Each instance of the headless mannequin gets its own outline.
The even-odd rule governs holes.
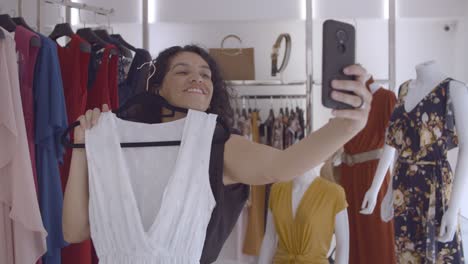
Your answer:
[[[465,186],[468,179],[468,154],[466,145],[468,141],[468,120],[463,116],[468,110],[468,87],[457,81],[451,81],[449,86],[450,92],[450,98],[453,104],[456,127],[459,141],[459,149],[457,166],[454,172],[454,180],[450,199],[450,203],[447,210],[443,216],[441,223],[439,237],[439,242],[448,242],[453,240],[458,224],[458,216]],[[416,70],[417,78],[409,83],[409,90],[405,100],[405,110],[410,111],[429,93],[440,83],[448,77],[448,76],[441,71],[435,61],[430,61],[417,65]],[[395,149],[389,145],[385,145],[383,155],[380,161],[372,184],[365,196],[363,201],[361,214],[372,214],[375,207],[378,193],[384,179],[387,171],[394,159],[395,155]]]
[[[381,88],[382,87],[378,84],[374,82],[375,83],[371,83],[369,86],[371,93],[374,94],[377,90]]]
[[[349,257],[349,230],[347,210],[345,209],[336,215],[335,220],[336,251],[335,256],[335,264],[347,264]],[[268,210],[267,223],[264,239],[262,245],[258,263],[261,264],[272,264],[278,242],[278,238],[275,229],[274,219],[271,210]],[[293,181],[292,202],[293,214],[295,217],[297,209],[304,194],[314,180],[319,177],[321,164],[303,175],[294,179]]]

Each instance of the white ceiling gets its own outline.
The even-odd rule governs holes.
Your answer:
[[[168,22],[228,21],[244,20],[296,20],[304,18],[305,10],[305,0],[148,0],[152,5],[153,12],[149,17],[155,17],[157,21]],[[394,0],[309,0],[313,2],[315,18],[382,18],[388,7],[388,1]],[[468,0],[397,0],[397,15],[404,18],[413,17],[458,17],[463,16],[468,17]],[[141,8],[142,0],[73,0],[91,5],[115,9],[115,13],[111,17],[111,23],[141,23]],[[23,15],[31,24],[35,24],[37,0],[23,0]],[[56,18],[58,13],[56,7],[42,4],[42,16],[46,22],[56,23],[60,19]],[[91,24],[96,20],[100,23],[107,23],[106,18],[82,11],[81,18]],[[1,0],[0,7],[4,13],[16,8],[18,0]]]

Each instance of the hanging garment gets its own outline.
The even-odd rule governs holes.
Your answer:
[[[88,82],[87,109],[97,108],[101,109],[103,104],[107,104],[112,109],[119,108],[116,104],[118,100],[116,83],[117,77],[117,67],[116,65],[118,58],[110,55],[110,51],[116,47],[112,45],[108,45],[101,51],[91,51],[89,74],[88,77]],[[109,74],[111,73],[115,74],[112,76]],[[114,78],[116,82],[113,82]]]
[[[149,52],[143,49],[137,49],[126,78],[119,86],[119,94],[120,104],[122,105],[130,98],[139,93],[146,91],[146,82],[149,72],[151,68],[150,65],[141,66],[145,63],[151,61],[151,56]],[[142,66],[139,70],[138,68]]]
[[[458,228],[453,241],[446,243],[440,243],[437,239],[443,214],[448,208],[453,179],[453,175],[447,157],[447,151],[457,146],[458,142],[455,130],[455,119],[453,113],[453,107],[449,93],[449,87],[451,79],[446,79],[425,96],[420,103],[408,112],[404,107],[409,81],[404,83],[400,88],[399,97],[396,107],[391,117],[388,131],[387,144],[397,149],[398,156],[393,179],[395,238],[397,263],[464,263],[460,233]]]
[[[388,171],[377,197],[376,206],[372,215],[364,215],[360,213],[362,202],[366,193],[374,178],[380,157],[377,154],[372,157],[361,162],[346,164],[345,157],[339,171],[341,176],[340,183],[345,191],[347,200],[349,204],[348,214],[350,231],[350,255],[349,264],[384,263],[395,264],[394,236],[393,221],[386,223],[380,219],[380,209],[382,201],[389,186],[390,176]],[[346,156],[353,157],[357,157],[363,153],[371,153],[371,152],[383,148],[385,141],[385,133],[396,102],[396,98],[393,92],[381,88],[374,93],[371,108],[366,126],[363,130],[347,143],[345,144],[344,149]]]
[[[173,122],[156,124],[147,124],[126,121],[118,118],[111,112],[103,113],[99,123],[90,130],[86,131],[85,143],[88,162],[90,202],[89,206],[91,235],[98,254],[100,263],[199,263],[201,256],[207,228],[215,203],[208,176],[211,145],[217,116],[200,112],[189,110],[187,117]],[[177,140],[181,138],[181,147],[131,148],[123,150],[120,146],[120,142]]]
[[[230,234],[245,234],[245,227],[246,219],[241,216],[247,217],[247,214],[241,214],[245,206],[249,193],[249,186],[244,184],[236,184],[224,185],[223,180],[224,152],[225,143],[212,143],[210,159],[210,167],[209,171],[211,188],[216,202],[207,230],[202,256],[200,262],[202,264],[207,264],[215,262],[219,256],[220,262],[218,263],[227,264],[225,259],[238,259],[236,254],[242,251],[243,237],[232,237]],[[220,138],[226,141],[229,137],[221,126],[217,126],[213,140],[217,142]],[[234,250],[234,257],[225,250],[229,251]],[[232,242],[236,245],[232,250]],[[240,233],[240,227],[244,232]]]
[[[267,206],[265,204],[265,185],[260,185],[256,186],[250,186],[250,195],[249,202],[250,200],[250,205],[248,209],[248,221],[246,233],[244,243],[243,249],[243,253],[248,255],[257,256],[259,255],[264,235],[265,229],[265,211]],[[259,117],[257,112],[255,111],[251,113],[251,121],[252,141],[258,143],[260,141],[258,124],[257,123]]]
[[[97,108],[101,109],[103,104],[107,104],[112,109],[117,109],[119,105],[119,99],[117,83],[118,79],[118,56],[114,55],[111,55],[111,51],[116,49],[115,45],[109,44],[102,49],[97,51],[93,50],[90,60],[90,65],[93,66],[90,70],[88,78],[89,78],[88,84],[92,84],[88,88],[87,107],[88,109]],[[92,264],[98,264],[98,258],[92,241],[91,243]]]
[[[214,131],[209,164],[209,173],[211,189],[216,202],[216,206],[213,210],[207,229],[200,264],[207,264],[215,262],[218,258],[225,264],[224,246],[230,244],[231,238],[230,234],[236,232],[235,225],[237,226],[238,220],[249,194],[249,186],[241,183],[236,184],[224,185],[223,178],[225,142],[230,138],[231,134],[241,134],[237,132],[228,132],[218,123]],[[129,112],[121,113],[125,120],[151,124],[155,122],[154,114],[152,109],[147,109],[152,113],[147,113],[144,111],[131,111],[131,108]],[[237,252],[241,252],[242,248],[243,238],[240,243],[240,248]],[[143,110],[148,108],[142,106]]]
[[[108,86],[110,101],[111,102],[109,106],[113,109],[117,109],[119,106],[118,82],[118,70],[119,72],[118,66],[119,56],[113,55],[111,55],[109,59],[108,72]]]
[[[67,120],[65,102],[63,91],[63,86],[56,44],[51,39],[39,34],[42,44],[37,59],[34,77],[35,117],[35,128],[36,160],[39,194],[39,201],[43,223],[48,233],[47,240],[47,253],[43,258],[43,264],[57,264],[61,263],[61,248],[67,245],[63,238],[62,227],[62,221],[63,195],[61,185],[59,166],[63,161],[64,148],[60,143],[59,138],[67,127]]]
[[[68,122],[71,123],[77,120],[79,116],[84,114],[86,110],[87,95],[88,68],[90,56],[90,52],[83,52],[80,47],[87,42],[74,33],[67,45],[63,47],[57,44],[58,53],[63,84],[63,88],[67,111]],[[91,263],[91,245],[89,240],[78,244],[72,244],[62,249],[61,255],[62,257],[62,263],[71,264],[87,264]],[[67,149],[64,158],[64,163],[60,166],[61,176],[62,190],[65,191],[67,181],[69,172],[72,153],[72,149]],[[73,134],[71,140],[73,143]]]
[[[284,149],[283,138],[284,128],[283,123],[283,119],[281,114],[276,118],[273,124],[273,133],[271,146],[273,147],[281,150]]]
[[[117,48],[113,45],[107,45],[103,51],[103,55],[101,59],[94,86],[88,93],[88,107],[93,108],[95,107],[102,108],[103,103],[107,103],[111,109],[117,109],[119,106],[118,81],[118,63],[119,55],[111,55],[110,51]],[[98,264],[98,257],[93,243],[91,240],[92,254],[92,264]]]
[[[293,182],[278,183],[274,184],[271,191],[270,202],[269,206],[273,216],[276,231],[278,235],[278,246],[272,262],[276,264],[301,263],[329,264],[327,256],[334,232],[335,222],[336,215],[347,207],[344,190],[338,185],[330,182],[318,176],[310,185],[301,199],[295,216],[293,216],[292,203],[292,194]]]
[[[126,57],[122,54],[119,54],[118,61],[118,78],[117,76],[118,81],[117,81],[119,97],[119,102],[122,102],[122,96],[123,98],[122,91],[126,91],[125,83],[132,61],[132,59]]]
[[[33,88],[34,70],[39,49],[40,48],[30,44],[32,38],[39,38],[39,36],[21,26],[17,26],[15,30],[15,39],[18,58],[18,63],[21,97],[24,117],[28,142],[29,151],[31,160],[34,178],[34,182],[37,190],[37,179],[35,153],[34,134],[34,99]]]
[[[0,263],[12,264],[35,263],[46,251],[46,239],[47,233],[44,228],[41,217],[39,208],[28,146],[27,135],[22,107],[15,43],[12,35],[1,27],[0,28],[5,38],[0,40],[0,80],[2,84],[0,91],[0,219]]]

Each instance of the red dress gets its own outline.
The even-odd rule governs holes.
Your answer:
[[[81,51],[80,46],[86,42],[77,35],[72,35],[70,42],[64,48],[57,44],[57,49],[59,58],[63,83],[64,94],[67,111],[68,123],[70,124],[86,111],[87,97],[88,65],[89,65],[90,54],[85,52]],[[62,249],[62,263],[73,264],[91,264],[91,245],[89,241],[76,244],[72,244]],[[71,149],[66,149],[63,166],[60,167],[61,173],[62,190],[64,191],[67,183],[72,151]],[[73,141],[73,134],[71,139]]]
[[[34,103],[33,82],[36,60],[40,47],[35,47],[30,45],[31,38],[39,38],[39,36],[21,26],[17,26],[15,30],[15,41],[18,54],[18,61],[21,99],[26,129],[28,143],[33,172],[35,186],[37,192],[37,177],[35,157],[34,124]]]
[[[112,109],[118,108],[118,91],[117,86],[118,64],[118,55],[111,56],[110,51],[117,48],[113,45],[107,45],[104,49],[98,70],[95,81],[90,88],[88,92],[87,101],[87,109],[97,108],[101,109],[103,104],[107,104]]]
[[[380,215],[380,206],[387,190],[389,186],[390,176],[388,171],[378,196],[377,204],[372,215],[364,215],[360,213],[362,203],[365,193],[371,185],[376,171],[379,159],[369,161],[349,166],[345,164],[341,165],[341,184],[345,190],[346,194],[346,199],[349,203],[348,212],[349,216],[350,238],[350,249],[349,264],[373,264],[377,263],[382,264],[392,264],[396,263],[395,256],[393,221],[387,223],[382,221]],[[386,130],[396,102],[396,98],[393,92],[381,88],[374,93],[371,109],[366,127],[344,146],[345,153],[352,155],[379,149],[384,147]]]

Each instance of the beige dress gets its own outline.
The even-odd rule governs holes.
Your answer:
[[[0,223],[0,263],[11,264],[35,263],[46,251],[46,243],[45,239],[47,234],[42,223],[33,176],[32,167],[28,147],[25,124],[22,108],[19,84],[15,43],[12,35],[0,27],[6,38],[0,40],[0,80],[1,84],[0,95]]]

